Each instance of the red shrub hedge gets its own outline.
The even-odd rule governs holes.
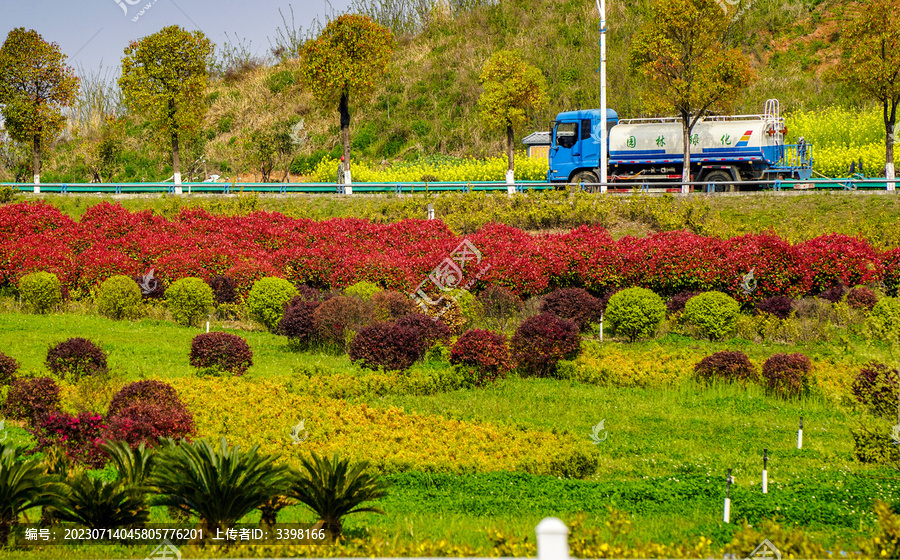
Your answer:
[[[583,288],[597,295],[621,287],[644,287],[666,296],[688,291],[723,291],[743,303],[761,301],[776,294],[794,298],[820,293],[839,281],[850,286],[882,281],[889,293],[895,293],[900,283],[900,249],[881,253],[861,239],[840,235],[826,235],[793,245],[773,234],[747,235],[726,240],[677,231],[614,240],[601,226],[584,226],[566,233],[533,235],[507,225],[491,224],[464,239],[455,235],[439,220],[406,220],[385,225],[354,218],[319,221],[289,218],[279,213],[255,212],[246,216],[217,216],[201,209],[183,209],[171,220],[145,212],[134,213],[109,203],[92,206],[77,224],[47,203],[27,203],[0,206],[0,285],[12,285],[20,275],[37,271],[54,272],[75,297],[87,297],[86,289],[112,274],[136,275],[154,267],[164,286],[181,277],[234,276],[240,299],[255,279],[265,276],[281,276],[296,284],[306,283],[323,289],[340,288],[365,279],[404,293],[412,292],[466,240],[475,248],[462,269],[460,282],[475,292],[491,284],[505,287],[521,298],[544,294],[560,286]],[[741,279],[752,270],[758,286],[748,294],[741,289]]]

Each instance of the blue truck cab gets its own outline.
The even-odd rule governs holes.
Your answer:
[[[596,168],[600,155],[601,126],[605,122],[600,109],[559,112],[556,121],[551,123],[551,145],[549,155],[550,166],[547,178],[547,182],[597,182],[597,177],[585,169]],[[618,114],[613,109],[607,109],[605,121],[608,131],[618,123]]]

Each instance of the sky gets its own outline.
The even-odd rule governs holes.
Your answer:
[[[266,56],[280,28],[284,28],[283,16],[289,26],[293,23],[305,32],[316,19],[324,24],[330,16],[347,10],[350,0],[61,0],[0,0],[0,41],[4,40],[11,30],[18,27],[36,30],[46,41],[58,44],[77,74],[84,76],[110,72],[117,75],[121,57],[129,42],[152,34],[169,25],[178,25],[188,30],[200,30],[219,47],[226,42],[247,44],[256,56]]]

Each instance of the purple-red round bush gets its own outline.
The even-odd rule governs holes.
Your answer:
[[[490,284],[483,290],[476,297],[482,308],[485,317],[496,324],[505,325],[507,321],[513,319],[521,314],[524,308],[524,302],[515,294],[510,290],[502,286],[494,284]]]
[[[694,370],[697,378],[705,382],[722,381],[726,382],[737,381],[754,381],[758,376],[756,367],[752,364],[745,353],[738,351],[720,351],[706,357],[696,364]]]
[[[869,311],[878,303],[878,298],[874,291],[868,288],[860,286],[850,290],[847,295],[847,302],[850,307],[857,309],[863,309]]]
[[[566,288],[553,291],[544,296],[540,308],[540,313],[547,313],[563,319],[575,322],[582,332],[589,330],[591,323],[598,322],[601,314],[601,304],[599,300],[582,288]]]
[[[121,409],[135,402],[146,402],[164,407],[184,407],[176,391],[171,385],[159,380],[143,380],[127,384],[115,394],[111,400],[108,409],[107,417],[113,416]]]
[[[128,384],[115,394],[110,403],[107,415],[107,425],[105,437],[110,440],[124,440],[136,447],[141,441],[152,444],[160,437],[182,438],[194,433],[194,425],[193,416],[178,396],[177,391],[169,384],[156,380],[144,380]]]
[[[512,364],[505,335],[486,330],[473,329],[466,332],[456,341],[451,350],[450,363],[466,369],[474,386],[480,386],[503,377],[512,368]]]
[[[326,346],[343,350],[350,335],[372,322],[372,310],[369,302],[365,302],[353,297],[340,295],[331,298],[321,303],[314,312],[314,319],[316,326],[316,336],[318,341]]]
[[[210,278],[208,283],[213,292],[216,303],[221,304],[234,303],[237,298],[237,285],[234,279],[228,276],[221,275]]]
[[[789,317],[794,308],[794,299],[786,296],[776,295],[760,301],[756,306],[756,311],[761,314],[766,313],[774,316],[780,319],[785,319]]]
[[[892,418],[896,416],[898,408],[898,387],[900,387],[900,370],[893,368],[881,363],[871,362],[863,367],[857,375],[851,387],[851,391],[858,401],[869,409],[872,413],[883,417]]]
[[[667,312],[670,316],[684,311],[685,306],[688,300],[701,292],[683,291],[671,296],[666,302]]]
[[[293,298],[287,305],[277,328],[277,333],[288,338],[291,343],[305,347],[314,343],[316,338],[315,312],[321,302],[315,300],[307,300],[301,295]]]
[[[109,416],[103,435],[107,440],[125,441],[133,447],[137,447],[142,443],[148,446],[156,445],[161,437],[177,439],[186,438],[194,432],[193,416],[182,406],[162,406],[156,403],[138,400],[129,403],[117,409],[115,415]]]
[[[194,367],[206,370],[213,370],[238,376],[243,375],[252,364],[252,351],[249,345],[242,337],[228,333],[219,332],[197,334],[192,341],[190,355],[190,364]]]
[[[388,371],[402,371],[406,370],[421,357],[424,351],[419,333],[415,330],[406,326],[382,322],[364,327],[357,333],[350,345],[349,356],[352,362],[359,364],[362,368],[373,369],[383,368]]]
[[[416,331],[421,339],[423,348],[426,349],[437,343],[448,344],[450,337],[450,331],[446,324],[441,320],[436,318],[432,318],[420,313],[410,313],[398,319],[395,324],[410,328]]]
[[[19,368],[19,364],[17,360],[0,352],[0,387],[11,384],[15,377],[15,375]]]
[[[762,369],[762,378],[768,390],[786,396],[797,396],[807,391],[811,369],[811,362],[808,357],[800,353],[786,354],[781,353],[773,355],[764,362]]]
[[[836,303],[841,300],[847,291],[846,287],[843,283],[839,282],[832,285],[827,289],[816,296],[818,297],[827,300],[833,303]]]
[[[3,411],[3,415],[11,419],[28,421],[34,427],[38,426],[48,415],[58,410],[60,399],[59,395],[60,390],[54,379],[47,377],[42,377],[31,379],[20,378],[14,379],[9,388]]]
[[[546,377],[553,374],[559,361],[576,357],[580,348],[580,336],[577,324],[550,314],[541,314],[525,320],[516,330],[511,341],[511,355],[516,366],[522,374]]]
[[[416,306],[408,295],[392,290],[382,290],[377,292],[371,297],[370,302],[373,307],[374,316],[375,320],[391,322],[416,311]]]
[[[58,376],[68,378],[76,382],[83,376],[102,374],[108,372],[106,353],[94,343],[84,338],[76,337],[67,340],[49,348],[46,359],[46,364],[49,370]]]

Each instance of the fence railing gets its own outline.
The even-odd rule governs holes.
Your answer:
[[[667,181],[631,181],[569,184],[538,181],[522,181],[507,183],[502,181],[354,183],[349,187],[333,183],[185,183],[178,186],[183,194],[236,194],[240,193],[307,194],[415,194],[449,192],[506,192],[510,193],[564,189],[578,189],[588,192],[619,194],[645,193],[703,193],[726,192],[809,190],[853,191],[857,190],[894,191],[897,180],[889,181],[883,178],[843,178],[839,179],[773,179],[753,181],[693,182]],[[177,186],[170,183],[145,183],[46,183],[38,185],[18,183],[0,183],[23,192],[39,194],[49,193],[70,194],[176,194]]]

